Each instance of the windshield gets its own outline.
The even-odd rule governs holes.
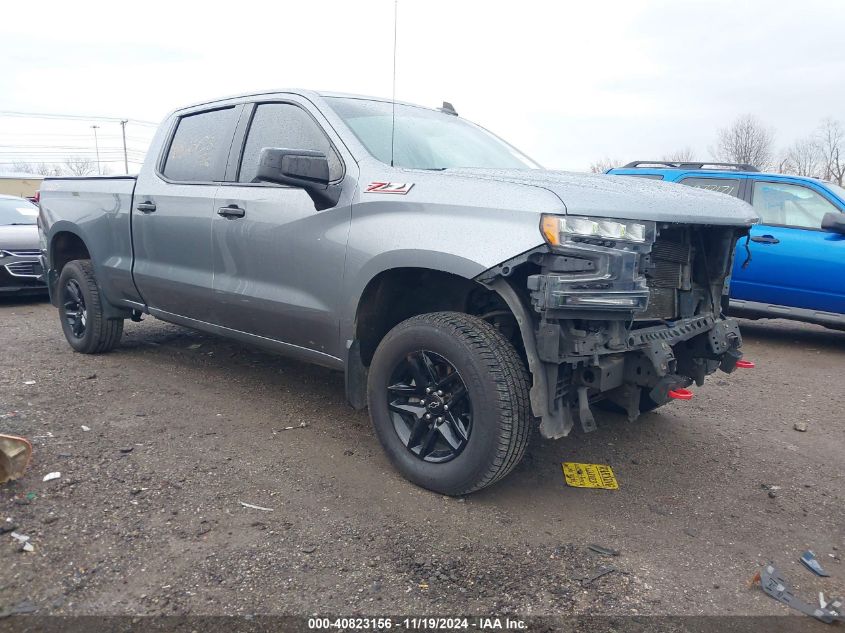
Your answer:
[[[35,225],[37,220],[38,208],[27,200],[15,198],[0,198],[0,226],[7,225]]]
[[[484,129],[456,116],[415,106],[395,104],[395,133],[393,129],[393,103],[352,98],[328,97],[327,101],[365,147],[376,159],[391,164],[391,140],[393,145],[393,164],[398,167],[425,169],[442,169],[462,167],[478,168],[537,169],[539,165],[508,144]]]

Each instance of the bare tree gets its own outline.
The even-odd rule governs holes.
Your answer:
[[[664,154],[661,160],[668,162],[679,162],[683,163],[692,162],[694,159],[694,152],[692,148],[687,146],[667,154]]]
[[[841,186],[845,180],[845,131],[839,121],[828,118],[823,121],[817,133],[817,141],[819,145],[823,170],[823,179],[835,182]]]
[[[35,174],[34,166],[30,163],[18,161],[12,164],[12,171],[15,172],[29,174]]]
[[[590,164],[590,172],[598,174],[604,173],[610,169],[620,166],[622,161],[606,157]]]
[[[12,164],[12,170],[21,173],[45,176],[59,176],[63,173],[60,165],[44,163],[46,162],[32,163],[19,161]]]
[[[56,164],[50,163],[41,162],[34,166],[35,172],[41,175],[46,176],[59,176],[63,175],[63,170],[61,166]]]
[[[754,165],[762,169],[770,166],[772,159],[773,133],[771,129],[766,127],[754,115],[749,114],[739,117],[731,126],[719,130],[715,149],[710,150],[717,160],[728,162]]]
[[[780,164],[779,172],[809,177],[818,177],[823,170],[822,156],[818,142],[813,137],[798,140],[791,146],[787,149]]]
[[[76,176],[85,176],[93,174],[96,172],[96,163],[89,158],[77,156],[74,156],[67,159],[64,163],[64,168],[67,170],[69,174]]]

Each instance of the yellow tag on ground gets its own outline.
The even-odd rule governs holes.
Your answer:
[[[615,490],[619,488],[618,483],[610,466],[601,464],[594,464],[563,462],[562,467],[566,483],[570,486],[575,487],[608,489]]]

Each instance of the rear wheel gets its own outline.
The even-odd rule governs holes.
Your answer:
[[[60,320],[65,337],[73,349],[79,352],[88,354],[103,353],[109,351],[118,345],[123,332],[123,319],[108,319],[104,316],[102,299],[94,276],[93,267],[90,260],[74,260],[65,265],[60,275],[56,290],[58,297]]]
[[[444,312],[421,315],[402,322],[387,334],[377,349],[370,367],[368,396],[370,414],[377,435],[392,462],[405,477],[420,486],[448,495],[468,494],[494,483],[510,472],[523,456],[529,440],[530,420],[527,372],[515,349],[495,328],[481,319],[461,313]]]

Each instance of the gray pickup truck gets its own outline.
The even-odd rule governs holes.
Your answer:
[[[68,343],[81,353],[104,353],[119,344],[125,318],[139,320],[145,315],[227,337],[345,372],[347,399],[356,408],[368,407],[376,434],[396,468],[415,484],[453,496],[474,492],[503,478],[523,457],[535,419],[544,437],[565,437],[576,423],[586,432],[595,429],[594,407],[613,407],[633,418],[676,397],[690,397],[687,387],[719,369],[732,373],[741,357],[739,328],[721,312],[735,245],[756,219],[751,207],[728,196],[654,181],[547,171],[493,134],[459,117],[448,102],[437,110],[372,98],[295,90],[249,94],[175,110],[161,125],[138,177],[46,178],[41,189],[39,227],[48,286]]]

